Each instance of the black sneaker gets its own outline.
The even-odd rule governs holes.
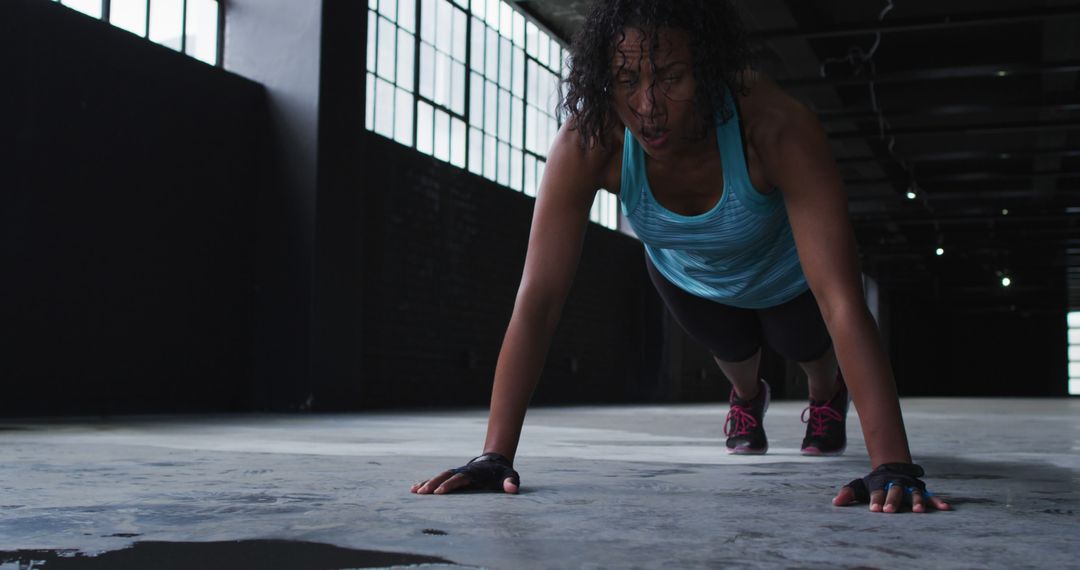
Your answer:
[[[726,444],[728,454],[754,455],[767,453],[768,445],[767,439],[763,426],[763,416],[768,407],[770,400],[770,387],[764,380],[760,380],[761,386],[757,395],[752,400],[741,400],[733,389],[730,395],[730,410],[725,420],[724,433],[727,437]]]
[[[809,406],[802,411],[802,422],[807,424],[806,432],[801,448],[802,455],[819,456],[832,456],[842,454],[846,447],[846,417],[850,400],[850,396],[842,375],[838,371],[837,380],[839,387],[835,395],[829,401],[820,401],[810,400]]]

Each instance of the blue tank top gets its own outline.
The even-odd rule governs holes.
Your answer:
[[[620,195],[623,212],[660,274],[680,288],[694,295],[739,308],[758,309],[779,305],[805,292],[808,286],[800,264],[781,192],[776,188],[768,196],[757,192],[752,185],[746,166],[737,109],[729,91],[726,97],[733,114],[728,121],[717,120],[717,140],[723,166],[723,195],[710,211],[689,217],[670,211],[659,204],[653,195],[646,176],[644,151],[629,130],[625,130]]]

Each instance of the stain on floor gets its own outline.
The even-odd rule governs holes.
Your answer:
[[[264,570],[337,570],[425,564],[454,564],[446,559],[413,554],[350,549],[322,543],[276,540],[267,539],[212,542],[165,542],[153,541],[137,542],[127,548],[105,552],[95,556],[87,555],[75,550],[20,550],[0,553],[0,566],[16,562],[20,570],[113,570],[125,568],[143,568],[161,570],[233,570],[241,568],[258,568]]]

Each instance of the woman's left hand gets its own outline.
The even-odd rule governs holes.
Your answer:
[[[837,506],[845,506],[861,503],[869,503],[871,512],[896,513],[905,504],[910,504],[913,512],[922,514],[932,508],[943,511],[951,509],[950,505],[927,490],[924,482],[920,479],[925,473],[921,466],[915,464],[899,463],[892,463],[879,466],[866,476],[852,481],[840,489],[832,503]]]

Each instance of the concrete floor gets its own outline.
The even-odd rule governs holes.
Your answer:
[[[480,493],[423,497],[407,492],[410,484],[477,455],[487,418],[485,410],[295,416],[271,415],[159,417],[94,420],[0,420],[0,568],[350,568],[357,567],[492,568],[961,568],[1080,568],[1080,399],[1067,400],[913,399],[902,402],[916,459],[927,468],[929,488],[950,500],[956,511],[924,515],[868,513],[865,506],[838,508],[828,502],[837,487],[870,469],[857,422],[852,421],[848,454],[837,458],[806,458],[799,455],[801,402],[774,402],[765,420],[772,447],[765,457],[726,456],[721,431],[726,405],[700,405],[536,408],[529,412],[517,464],[524,484],[520,496]]]

